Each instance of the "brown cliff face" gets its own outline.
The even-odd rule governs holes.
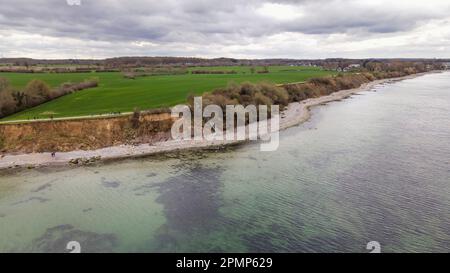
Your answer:
[[[60,152],[76,150],[92,150],[121,144],[150,143],[168,139],[170,138],[170,130],[174,120],[171,118],[170,113],[160,113],[156,114],[141,114],[137,126],[132,124],[131,117],[129,116],[75,120],[66,120],[35,122],[20,124],[4,124],[0,125],[0,149],[1,153],[13,153],[18,152],[22,153],[59,151]]]

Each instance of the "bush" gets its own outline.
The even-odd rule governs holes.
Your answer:
[[[254,97],[254,101],[256,105],[269,105],[273,102],[269,98],[264,95],[260,93],[256,93]]]
[[[131,117],[130,118],[131,125],[133,129],[135,129],[139,128],[140,122],[140,113],[139,109],[135,108],[133,113]]]
[[[51,97],[51,91],[49,86],[44,82],[40,80],[34,80],[30,81],[27,85],[24,90],[25,95],[31,99],[42,100],[49,100]]]
[[[287,91],[284,88],[275,86],[271,84],[265,83],[264,83],[260,85],[261,93],[265,96],[271,99],[272,103],[277,105],[284,106],[288,105],[289,101],[289,95]]]
[[[301,101],[306,99],[320,96],[327,95],[340,90],[351,89],[359,87],[363,84],[374,80],[378,78],[377,76],[384,76],[382,75],[373,75],[370,73],[363,73],[359,74],[339,74],[334,77],[314,78],[305,83],[295,84],[288,84],[283,86],[288,93],[290,102],[296,102]]]
[[[2,117],[10,114],[15,112],[16,108],[16,103],[13,96],[13,91],[10,85],[8,80],[0,77],[0,117]]]
[[[220,88],[216,89],[210,93],[205,93],[203,96],[203,107],[213,104],[218,105],[224,110],[226,109],[226,105],[235,105],[240,104],[244,106],[253,105],[268,105],[266,106],[274,105],[278,105],[283,109],[289,102],[289,93],[284,88],[273,85],[274,84],[267,83],[255,84],[246,82],[241,84],[237,84],[233,83],[224,88]],[[189,96],[188,101],[192,107],[193,98]]]
[[[10,88],[10,84],[8,80],[5,78],[0,77],[0,92],[1,92]]]
[[[16,103],[12,95],[12,94],[11,90],[5,90],[5,89],[0,91],[0,117],[3,117],[7,115],[11,114],[15,112],[17,108]]]
[[[83,89],[93,88],[98,86],[98,79],[94,78],[93,79],[82,81],[84,82],[74,84],[70,83],[65,83],[52,92],[52,97],[53,99],[64,95],[78,91],[85,90]]]

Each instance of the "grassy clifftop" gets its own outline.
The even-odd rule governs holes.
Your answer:
[[[96,73],[69,73],[65,74],[47,73],[26,74],[12,73],[0,73],[0,77],[6,77],[14,87],[19,88],[25,86],[31,79],[41,79],[53,87],[69,81],[74,82],[79,82],[85,79],[95,77],[99,79],[99,87],[82,91],[62,97],[44,104],[8,117],[2,120],[24,120],[36,118],[47,118],[51,115],[56,118],[63,117],[84,116],[102,114],[113,112],[129,112],[135,108],[148,109],[173,106],[179,103],[185,103],[188,94],[198,95],[216,88],[227,86],[231,82],[237,83],[248,82],[257,83],[265,81],[271,83],[280,84],[305,81],[311,78],[334,74],[334,72],[322,70],[318,68],[308,67],[273,66],[269,68],[269,73],[252,73],[251,67],[220,67],[194,68],[205,70],[235,70],[237,74],[191,74],[141,77],[134,79],[125,79],[121,73],[114,72]],[[263,69],[257,66],[256,71]]]

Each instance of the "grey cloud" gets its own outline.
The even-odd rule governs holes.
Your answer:
[[[450,5],[435,6],[426,3],[419,7],[409,5],[409,1],[394,1],[397,5],[369,4],[363,1],[347,0],[316,1],[310,0],[267,0],[263,1],[253,0],[164,0],[82,0],[82,6],[68,6],[65,0],[46,0],[38,1],[16,0],[0,0],[0,29],[6,35],[13,32],[27,33],[59,38],[72,38],[87,42],[93,41],[109,43],[109,48],[136,41],[152,42],[172,50],[169,54],[184,51],[175,47],[196,45],[199,49],[207,45],[240,45],[260,40],[271,35],[289,32],[310,35],[326,35],[343,33],[353,37],[377,34],[388,34],[411,31],[428,21],[446,18],[450,10]],[[303,15],[298,18],[285,18],[281,20],[259,13],[258,9],[267,3],[292,5],[301,9]],[[136,53],[146,53],[144,49],[135,48]],[[4,51],[8,51],[8,45],[0,45]],[[168,52],[158,48],[158,52]]]
[[[221,1],[215,0],[203,1],[199,0],[189,1],[156,1],[130,0],[126,1],[110,0],[83,0],[81,6],[69,6],[62,0],[49,0],[36,3],[24,0],[1,0],[0,25],[5,28],[11,28],[58,37],[65,36],[98,40],[136,40],[165,41],[169,38],[173,40],[173,32],[188,36],[192,33],[208,36],[234,34],[238,34],[255,37],[289,31],[311,34],[336,33],[348,32],[354,29],[363,29],[369,32],[385,33],[408,30],[415,27],[419,21],[434,18],[442,15],[419,10],[402,14],[401,10],[380,6],[374,8],[360,4],[361,1],[351,1],[351,6],[344,1],[265,1],[268,2],[294,5],[304,8],[305,16],[299,19],[280,23],[272,18],[265,17],[255,11],[265,3],[261,1]]]
[[[431,5],[425,4],[422,9],[410,8],[407,4],[398,6],[381,4],[377,5],[368,5],[363,1],[347,1],[338,0],[334,1],[322,2],[309,1],[304,6],[305,11],[305,16],[299,20],[287,25],[285,28],[290,31],[312,34],[346,33],[358,30],[363,30],[369,33],[390,33],[414,29],[420,23],[427,20],[445,18],[450,10],[450,6],[446,6],[446,10],[429,8]]]

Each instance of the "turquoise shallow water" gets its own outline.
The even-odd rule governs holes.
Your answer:
[[[82,251],[97,252],[366,252],[367,241],[379,241],[384,252],[450,252],[450,72],[383,85],[345,100],[314,108],[312,119],[303,125],[282,131],[279,151],[273,152],[259,152],[259,145],[255,143],[220,151],[182,153],[80,168],[40,169],[9,172],[0,175],[0,252],[64,252],[67,242],[75,240],[81,243]]]

